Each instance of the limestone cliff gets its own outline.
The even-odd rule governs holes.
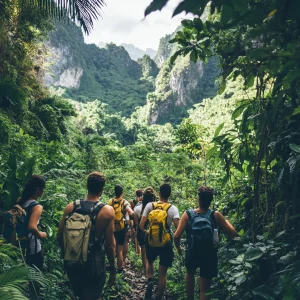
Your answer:
[[[111,44],[107,44],[104,48],[100,48],[93,44],[85,44],[81,30],[76,26],[68,24],[57,23],[54,30],[50,33],[50,39],[46,44],[49,50],[48,65],[49,65],[48,72],[45,76],[44,81],[46,86],[60,87],[65,89],[64,96],[81,102],[86,102],[98,99],[104,103],[108,104],[108,111],[112,113],[120,112],[122,116],[129,116],[137,106],[144,105],[146,101],[146,94],[154,90],[154,84],[148,80],[143,76],[143,67],[138,63],[131,59],[127,51],[122,47]]]
[[[199,61],[196,63],[191,62],[188,56],[184,57],[178,57],[174,64],[170,64],[170,58],[176,50],[176,45],[168,43],[173,38],[174,34],[170,34],[161,39],[157,55],[155,59],[156,63],[161,67],[155,82],[155,91],[147,94],[147,103],[143,109],[138,110],[137,114],[143,113],[143,118],[147,117],[145,121],[151,124],[162,124],[169,122],[176,124],[180,122],[187,114],[187,110],[191,108],[194,104],[199,103],[205,98],[214,97],[218,91],[215,82],[219,72],[217,65],[217,59],[213,58],[206,64]]]

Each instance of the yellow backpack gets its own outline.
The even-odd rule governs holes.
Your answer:
[[[115,218],[114,222],[115,228],[115,232],[117,232],[122,230],[125,228],[124,215],[124,199],[120,200],[118,200],[112,199],[108,201],[108,205],[109,205],[113,207],[115,212]]]
[[[147,232],[148,234],[148,243],[150,247],[163,247],[170,242],[171,242],[171,236],[167,223],[168,211],[172,204],[168,203],[160,203],[154,202],[152,203],[153,207],[153,210],[148,214],[149,228]]]

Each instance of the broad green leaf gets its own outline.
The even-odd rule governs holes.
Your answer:
[[[264,255],[262,254],[264,254],[262,250],[258,248],[252,248],[252,249],[250,248],[245,254],[244,259],[247,261],[253,261],[258,259]]]
[[[214,134],[214,138],[218,136],[223,128],[224,128],[224,123],[221,123],[217,128]]]
[[[300,145],[295,144],[291,143],[289,145],[290,149],[298,153],[300,153]]]
[[[192,29],[194,27],[193,22],[192,20],[186,19],[187,20],[182,20],[181,23],[183,26],[184,27],[190,29]]]
[[[292,116],[296,115],[300,114],[300,107],[299,107],[294,110],[292,115],[294,115]]]
[[[236,278],[235,282],[238,286],[239,285],[246,281],[247,277],[245,274],[242,275]]]
[[[160,10],[167,4],[168,0],[153,0],[150,4],[146,9],[144,15],[145,13],[145,17],[146,16],[153,12],[157,10]]]
[[[220,85],[218,93],[221,94],[225,91],[226,87],[226,81],[227,80],[223,79]]]
[[[203,28],[203,23],[201,19],[199,18],[194,18],[193,23],[195,28],[199,31],[201,31]]]
[[[193,50],[190,55],[190,58],[192,62],[196,63],[197,61],[197,51],[195,50]]]
[[[170,59],[170,63],[173,64],[177,58],[178,56],[182,55],[182,50],[179,50],[175,52]]]
[[[249,103],[247,102],[243,102],[240,106],[235,109],[232,114],[232,118],[233,120],[239,117],[247,107]]]

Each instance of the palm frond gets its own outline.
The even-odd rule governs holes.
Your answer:
[[[105,4],[105,0],[23,0],[26,2],[34,5],[39,7],[46,15],[60,19],[70,19],[76,23],[79,23],[86,33],[89,34],[93,28],[94,20],[97,20],[101,15],[102,9]]]
[[[4,272],[0,274],[0,289],[4,290],[7,289],[17,289],[21,291],[24,290],[24,286],[28,281],[29,277],[29,269],[24,266],[20,265],[19,266],[15,266]],[[2,299],[1,295],[0,299]]]
[[[9,287],[4,287],[0,288],[0,299],[3,300],[10,300],[14,299],[23,300],[29,300],[29,298],[24,295],[23,292],[22,292],[17,289]]]

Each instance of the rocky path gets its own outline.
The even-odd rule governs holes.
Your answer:
[[[127,299],[134,300],[140,300],[144,299],[144,296],[146,288],[146,284],[147,280],[141,271],[137,270],[132,263],[128,262],[126,268],[125,273],[121,276],[118,275],[115,286],[113,286],[110,290],[106,292],[105,297],[104,295],[103,300],[110,299],[123,300]],[[175,300],[172,296],[167,294],[164,300]],[[154,292],[156,288],[154,285]]]

